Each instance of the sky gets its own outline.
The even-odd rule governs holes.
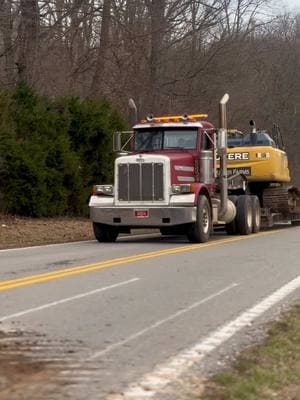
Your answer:
[[[271,0],[269,4],[270,6],[269,10],[273,10],[271,11],[276,15],[287,13],[295,13],[299,14],[300,12],[300,0]]]
[[[283,0],[282,3],[283,4],[285,4],[287,8],[291,10],[295,10],[296,9],[300,11],[300,0]]]

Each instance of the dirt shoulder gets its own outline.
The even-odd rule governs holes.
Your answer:
[[[25,337],[21,331],[1,332],[1,324],[0,327],[0,400],[37,400],[46,399],[65,400],[70,398],[64,395],[64,389],[68,383],[63,377],[62,372],[67,366],[62,356],[60,363],[44,360],[43,354],[37,353],[36,346],[42,346],[38,339],[45,339],[42,337],[29,336]]]
[[[69,218],[65,217],[61,218],[26,218],[0,214],[0,249],[36,245],[59,243],[74,241],[94,239],[91,222],[89,219],[79,218]]]

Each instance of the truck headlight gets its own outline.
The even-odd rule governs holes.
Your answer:
[[[175,195],[177,194],[194,193],[195,191],[195,185],[193,184],[174,184],[172,185],[171,186],[171,194]]]
[[[96,195],[104,195],[113,196],[114,194],[114,189],[113,185],[94,185],[93,188],[93,194]]]

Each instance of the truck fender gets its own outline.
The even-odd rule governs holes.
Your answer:
[[[195,201],[194,205],[196,206],[198,202],[199,196],[200,194],[204,195],[208,198],[210,205],[211,208],[212,206],[210,194],[206,186],[206,185],[199,183],[201,184],[195,184]]]

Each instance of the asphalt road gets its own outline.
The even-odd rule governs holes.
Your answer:
[[[59,373],[50,378],[46,376],[35,383],[35,390],[49,386],[49,399],[139,399],[150,398],[161,399],[169,393],[174,400],[178,397],[171,387],[179,380],[181,373],[187,375],[194,365],[204,363],[206,357],[220,347],[225,347],[228,339],[246,330],[250,321],[269,313],[280,304],[288,302],[300,292],[300,228],[289,227],[244,237],[230,237],[217,233],[208,244],[192,245],[179,237],[173,238],[154,235],[119,239],[115,244],[101,244],[93,241],[0,251],[0,331],[9,332],[19,344],[16,350],[24,355],[59,368]]]

